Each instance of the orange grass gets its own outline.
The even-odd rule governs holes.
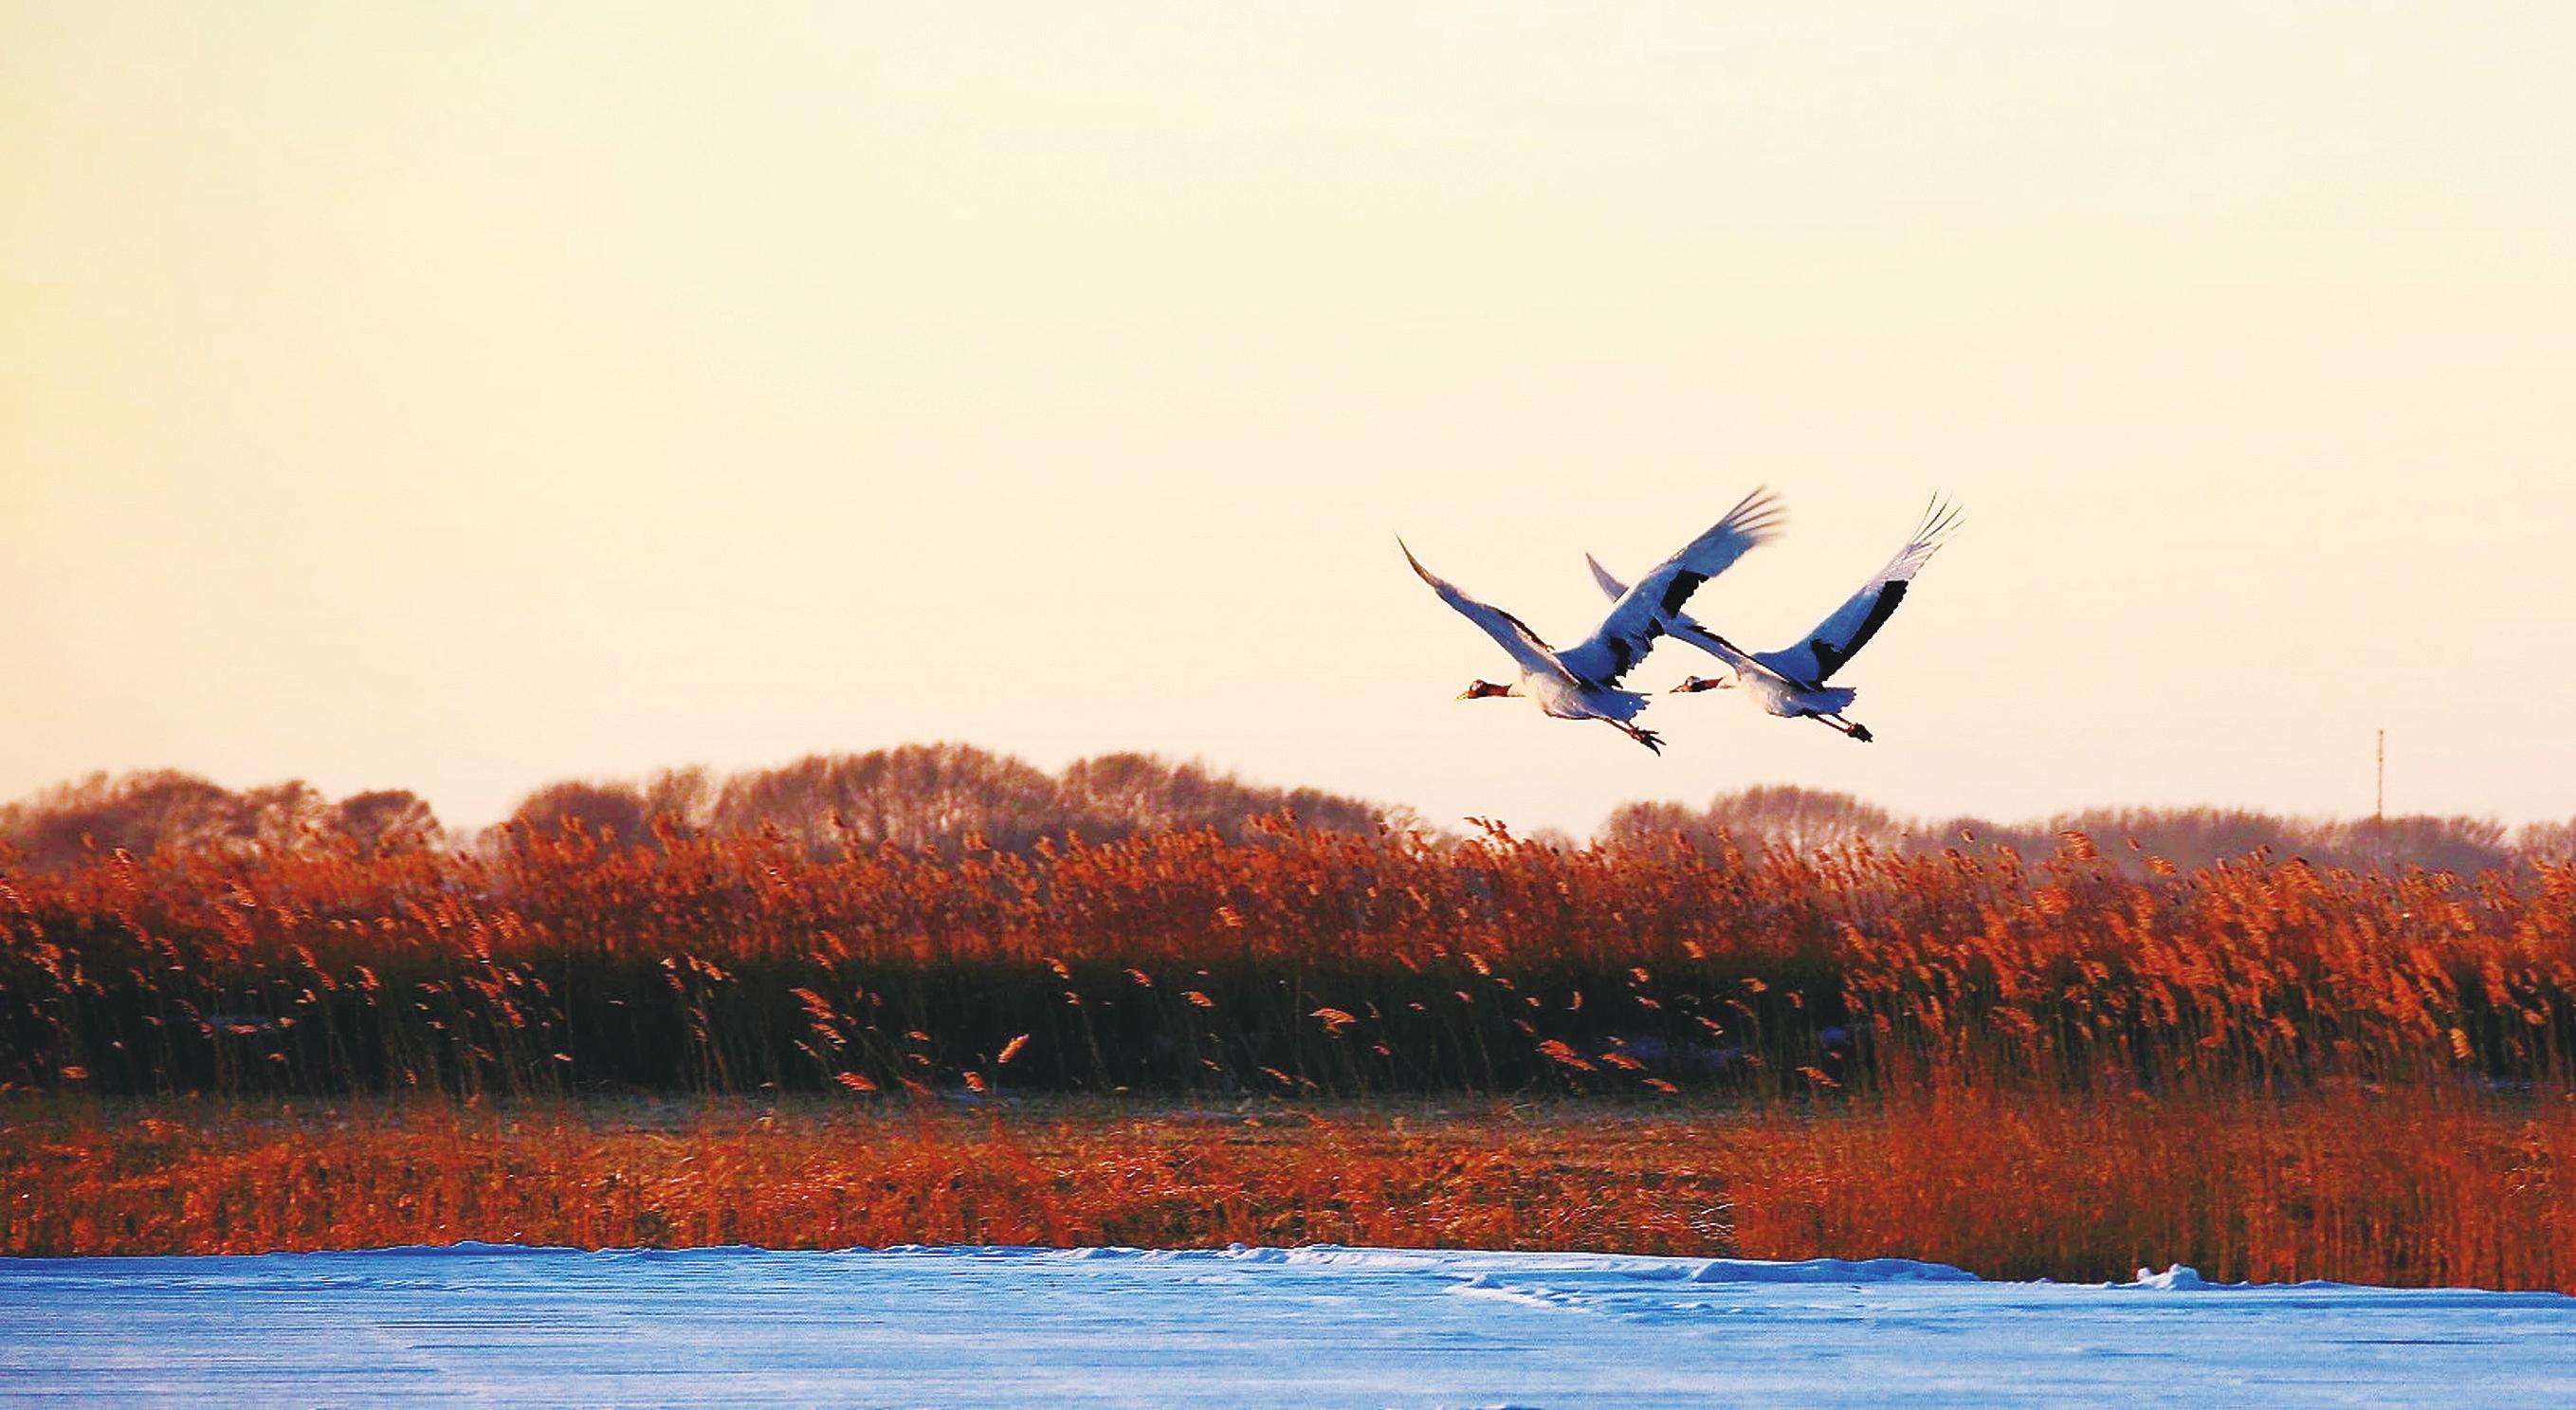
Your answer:
[[[1904,1256],[1950,1261],[1990,1276],[2102,1279],[2181,1260],[2215,1277],[2576,1289],[2576,1121],[2567,1102],[2345,1087],[2284,1099],[2245,1094],[2162,1099],[1954,1090],[1820,1108],[1648,1108],[1589,1102],[1408,1109],[1390,1104],[1190,1112],[1057,1103],[1014,1114],[868,1110],[840,1102],[539,1103],[501,1108],[429,1100],[374,1106],[20,1098],[0,1111],[0,1253],[242,1252],[483,1240],[590,1246],[750,1244],[797,1247],[973,1242],[1171,1246],[1315,1241],[1794,1258]]]
[[[2123,873],[2081,836],[2036,864],[2005,850],[1747,857],[1669,839],[1567,851],[1490,835],[1467,843],[1301,830],[1283,821],[1241,841],[1187,831],[1017,855],[856,848],[825,858],[760,837],[670,838],[636,849],[580,836],[522,837],[493,859],[423,853],[106,858],[64,874],[0,874],[0,1088],[298,1093],[433,1088],[468,1094],[616,1090],[1189,1089],[1231,1092],[1812,1090],[2023,1074],[2159,1090],[2328,1078],[2562,1081],[2576,1030],[2576,866],[2537,864],[2475,877],[2320,870],[2293,859]]]

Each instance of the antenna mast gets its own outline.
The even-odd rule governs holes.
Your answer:
[[[2384,829],[2385,779],[2385,730],[2383,726],[2377,732],[2374,822]]]

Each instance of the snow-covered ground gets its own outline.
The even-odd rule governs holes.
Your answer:
[[[0,1261],[0,1401],[370,1404],[391,1401],[1018,1406],[1602,1406],[2156,1400],[2576,1405],[2576,1299],[2540,1294],[2389,1290],[2330,1285],[2220,1289],[2182,1273],[2114,1286],[1986,1283],[1942,1265],[1901,1261],[1769,1263],[1618,1256],[1319,1248],[1172,1252],[976,1248],[803,1253],[752,1250],[589,1252],[466,1245],[455,1248],[236,1257]]]

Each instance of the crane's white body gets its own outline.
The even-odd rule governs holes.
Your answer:
[[[1515,690],[1531,699],[1547,716],[1564,719],[1598,719],[1619,722],[1631,721],[1651,703],[1648,695],[1612,686],[1600,686],[1554,673],[1523,670]]]
[[[1667,631],[1677,640],[1689,642],[1728,663],[1735,671],[1731,686],[1769,714],[1786,718],[1837,714],[1856,700],[1857,692],[1854,688],[1810,685],[1791,678],[1765,659],[1770,653],[1745,653],[1695,621],[1686,618],[1674,622]]]

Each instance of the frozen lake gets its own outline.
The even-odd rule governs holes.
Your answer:
[[[932,1249],[807,1253],[750,1250],[588,1252],[474,1247],[232,1257],[0,1261],[0,1402],[201,1401],[356,1405],[396,1401],[617,1404],[827,1403],[902,1406],[1643,1406],[2188,1399],[2290,1403],[2576,1404],[2576,1299],[2550,1295],[2305,1286],[2216,1289],[2184,1275],[2115,1286],[1985,1283],[1940,1265],[1899,1261],[1768,1263],[1614,1256],[1314,1248],[1142,1253],[1124,1250]]]

